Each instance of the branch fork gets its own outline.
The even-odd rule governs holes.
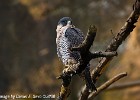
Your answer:
[[[136,0],[135,4],[133,6],[133,11],[128,19],[124,25],[118,33],[112,40],[105,51],[106,52],[97,52],[91,53],[89,50],[93,42],[96,35],[97,29],[95,26],[91,25],[88,30],[87,35],[85,39],[82,44],[77,47],[71,48],[69,49],[72,51],[79,51],[81,55],[82,60],[76,71],[76,73],[71,71],[69,72],[62,73],[58,78],[58,79],[62,79],[62,83],[61,90],[59,94],[58,100],[66,100],[70,93],[70,84],[72,76],[78,74],[84,73],[83,76],[85,80],[86,84],[82,90],[79,100],[86,100],[91,98],[92,96],[93,98],[97,95],[94,94],[98,94],[100,89],[102,90],[102,87],[106,86],[105,87],[104,89],[108,86],[114,82],[117,81],[116,78],[116,77],[112,79],[114,81],[111,81],[112,83],[108,82],[99,87],[96,92],[94,91],[95,92],[88,91],[91,89],[92,91],[97,89],[96,88],[94,85],[98,79],[104,71],[106,69],[106,65],[113,59],[113,57],[118,55],[116,51],[117,51],[118,48],[122,43],[128,36],[133,30],[136,26],[134,25],[137,21],[139,17],[140,13],[140,0]],[[90,69],[88,68],[89,62],[91,59],[98,58],[98,57],[102,57],[99,62],[96,68],[96,69],[93,70],[91,74],[90,73]],[[119,79],[127,75],[125,74],[127,73],[122,73],[117,76],[117,79]],[[109,85],[106,85],[107,84]]]
[[[76,72],[74,72],[70,70],[66,72],[66,71],[62,73],[59,77],[56,78],[61,79],[62,79],[62,85],[63,91],[62,88],[59,94],[59,98],[66,98],[68,93],[67,93],[69,89],[68,88],[70,84],[72,76],[78,74],[80,75],[82,72],[83,76],[84,80],[85,80],[86,86],[87,87],[89,92],[96,91],[97,91],[96,87],[95,87],[94,83],[91,78],[89,63],[91,59],[94,59],[100,57],[110,57],[117,56],[117,52],[113,51],[115,52],[104,52],[98,51],[94,53],[91,53],[89,50],[91,46],[92,45],[96,35],[97,29],[95,26],[91,25],[88,30],[87,35],[85,38],[85,39],[82,44],[77,47],[70,48],[70,51],[76,51],[80,52],[81,58],[82,60],[80,64],[76,70]],[[64,99],[58,99],[61,100],[66,100]]]
[[[124,25],[120,30],[120,32],[118,32],[118,34],[114,37],[113,38],[111,42],[108,46],[106,50],[107,51],[116,51],[118,48],[122,43],[130,34],[136,26],[135,25],[135,24],[137,21],[140,15],[140,0],[136,0],[135,4],[133,6],[133,10],[129,17]],[[95,68],[92,72],[92,79],[94,82],[95,83],[104,71],[105,70],[107,65],[113,58],[114,57],[107,58],[103,58],[105,57],[101,58],[96,68],[96,70]],[[82,95],[79,98],[79,100],[87,100],[90,94],[91,97],[90,93],[86,87],[83,87],[82,89],[82,93],[81,91]]]

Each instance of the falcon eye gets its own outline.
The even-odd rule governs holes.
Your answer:
[[[67,24],[67,21],[63,21],[60,23],[64,26],[68,25]]]

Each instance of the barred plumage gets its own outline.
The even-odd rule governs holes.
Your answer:
[[[79,52],[77,51],[70,51],[70,48],[79,46],[83,41],[84,39],[83,33],[79,30],[81,29],[76,28],[70,23],[68,22],[72,20],[71,19],[70,20],[67,16],[67,18],[64,18],[65,23],[66,21],[65,25],[62,24],[64,24],[62,19],[61,19],[62,21],[59,21],[57,28],[57,36],[56,40],[57,48],[57,52],[58,56],[62,61],[64,65],[69,67],[73,67],[72,69],[76,69],[74,67],[78,67],[76,66],[79,65],[81,60],[81,57]]]
[[[78,69],[80,69],[79,65],[82,65],[83,63],[81,56],[79,51],[71,51],[72,46],[73,47],[77,47],[81,44],[83,43],[84,39],[83,33],[79,30],[81,29],[76,28],[72,25],[72,21],[71,18],[67,17],[65,17],[59,20],[56,31],[57,33],[56,43],[57,45],[57,52],[58,56],[62,61],[66,68],[63,70],[63,74],[59,76],[63,79],[63,86],[67,87],[70,84],[71,78],[74,74],[78,74],[85,80],[87,88],[90,90],[88,91],[96,90],[96,88],[94,84],[91,79],[90,72],[89,64],[87,64],[87,66],[83,72],[82,73],[78,73]],[[61,94],[62,93],[63,95],[63,91],[59,93]]]

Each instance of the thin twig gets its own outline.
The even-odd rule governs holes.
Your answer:
[[[117,75],[111,79],[109,80],[98,88],[97,87],[97,92],[93,92],[89,95],[88,100],[93,100],[93,98],[94,98],[101,92],[107,88],[112,84],[122,78],[128,75],[127,74],[126,72],[122,73],[121,73]]]
[[[139,86],[140,88],[140,81],[136,81],[132,82],[123,83],[112,85],[109,87],[108,87],[106,91],[118,90],[127,88]]]

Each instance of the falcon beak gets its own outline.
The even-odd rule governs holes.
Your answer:
[[[69,21],[68,20],[67,25],[71,25],[72,23],[73,22]]]

